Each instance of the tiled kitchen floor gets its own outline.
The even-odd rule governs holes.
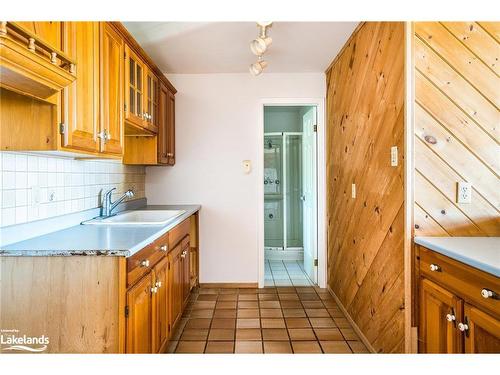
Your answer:
[[[171,353],[363,353],[368,352],[327,290],[311,286],[279,286],[260,289],[198,289],[194,291],[182,318],[177,326],[167,351]]]
[[[285,260],[287,261],[275,260],[265,260],[265,286],[310,286],[314,285],[305,272],[303,268],[303,261]]]

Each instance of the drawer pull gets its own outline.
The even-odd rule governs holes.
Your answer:
[[[168,248],[168,246],[166,245],[162,245],[161,247],[160,245],[160,250],[164,252],[167,252]]]
[[[143,260],[141,263],[141,267],[149,267],[150,263],[149,260],[145,259],[147,260]]]
[[[441,267],[439,265],[435,264],[430,264],[430,270],[433,272],[439,272],[441,271]]]
[[[158,288],[155,286],[156,287],[151,287],[151,293],[154,294],[157,292]]]
[[[497,298],[497,294],[491,290],[484,288],[481,291],[481,296],[486,299],[492,298],[495,299]]]
[[[462,332],[466,332],[469,328],[467,324],[463,323],[460,322],[458,325],[458,329]]]
[[[449,313],[449,314],[446,315],[446,318],[448,322],[452,322],[456,320],[456,319],[455,315]]]
[[[155,283],[155,287],[160,288],[162,286],[162,282],[160,281],[158,281]]]

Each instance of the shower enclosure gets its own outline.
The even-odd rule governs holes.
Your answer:
[[[266,258],[303,260],[303,249],[302,164],[302,132],[280,132],[278,133],[264,133],[264,206],[265,244]]]

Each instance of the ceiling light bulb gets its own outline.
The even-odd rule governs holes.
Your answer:
[[[258,56],[262,55],[267,49],[268,47],[272,42],[272,38],[268,37],[264,38],[258,37],[251,42],[250,46],[251,52]]]
[[[259,61],[255,63],[250,65],[249,69],[251,74],[255,76],[256,76],[262,73],[262,72],[267,66],[267,62],[263,60],[259,60]]]

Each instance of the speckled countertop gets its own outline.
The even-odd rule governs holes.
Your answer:
[[[430,249],[441,254],[496,276],[500,278],[500,237],[415,237],[414,241],[418,244]]]
[[[201,206],[197,205],[148,205],[139,209],[144,210],[183,210],[187,211],[166,225],[118,226],[92,225],[79,225],[1,247],[0,256],[67,256],[82,255],[93,256],[97,255],[106,256],[130,256],[154,241],[193,214],[200,210]]]

